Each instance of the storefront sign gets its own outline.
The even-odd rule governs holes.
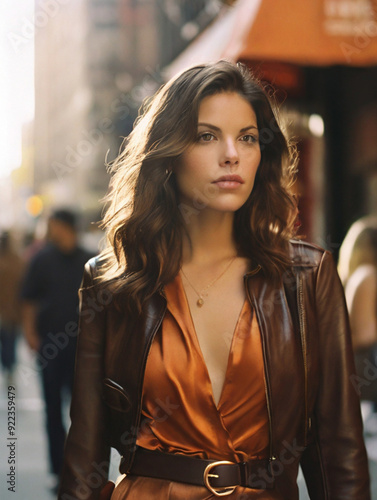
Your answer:
[[[372,0],[323,0],[323,15],[324,13],[323,27],[326,34],[332,36],[354,36],[359,34],[365,34],[370,37],[377,36],[377,27],[376,6]]]

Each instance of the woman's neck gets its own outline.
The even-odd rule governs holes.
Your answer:
[[[236,255],[237,251],[233,235],[233,228],[234,214],[229,212],[224,213],[204,211],[194,217],[191,217],[189,222],[185,225],[189,238],[185,237],[183,243],[183,264],[199,262],[203,264],[226,258],[230,258]]]

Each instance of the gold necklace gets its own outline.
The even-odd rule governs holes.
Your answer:
[[[197,291],[188,278],[184,272],[182,268],[181,267],[181,271],[188,283],[194,291],[198,296],[199,297],[197,301],[196,300],[196,304],[199,308],[203,306],[204,302],[203,296],[207,296],[208,295],[203,293],[206,291],[216,283],[226,272],[230,267],[233,262],[236,258],[238,256],[234,256],[226,267],[221,273],[221,274],[212,281],[200,292]]]

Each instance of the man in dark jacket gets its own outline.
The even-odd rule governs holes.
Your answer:
[[[58,479],[61,470],[66,429],[63,422],[62,403],[65,389],[70,394],[72,390],[78,321],[78,292],[85,263],[92,255],[79,247],[77,241],[76,216],[68,210],[57,210],[51,216],[48,223],[48,242],[30,261],[23,284],[21,294],[23,301],[23,324],[25,337],[30,348],[36,352],[38,366],[41,376],[46,412],[46,423],[51,471]]]

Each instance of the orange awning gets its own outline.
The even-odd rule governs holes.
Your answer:
[[[377,64],[377,0],[239,0],[233,6],[224,8],[214,22],[174,61],[166,69],[167,78],[193,64],[217,60],[222,58],[230,60],[276,61],[304,65],[324,66],[333,65],[366,66]]]

